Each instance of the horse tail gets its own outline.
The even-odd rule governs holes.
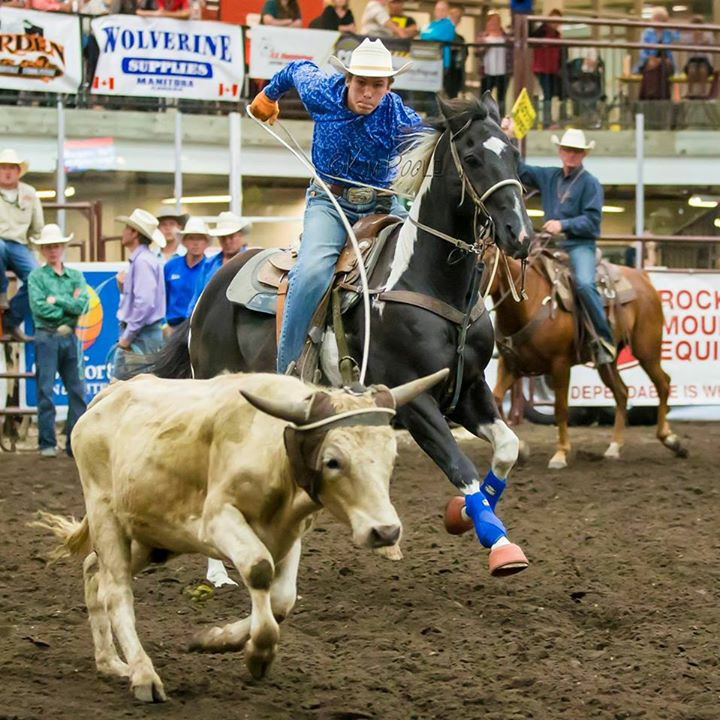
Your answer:
[[[35,521],[28,523],[28,527],[35,527],[51,531],[60,542],[60,545],[51,552],[49,561],[51,564],[63,558],[81,554],[86,555],[92,551],[92,542],[90,536],[88,521],[86,516],[80,521],[38,510]]]
[[[188,319],[178,325],[162,349],[156,353],[145,355],[132,356],[129,352],[126,357],[127,372],[122,379],[128,379],[142,373],[149,373],[162,378],[192,378],[192,373],[188,343],[190,335],[190,320]]]

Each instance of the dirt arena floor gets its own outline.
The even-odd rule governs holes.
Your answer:
[[[402,441],[392,493],[404,524],[404,561],[394,563],[352,547],[345,529],[325,515],[306,543],[300,570],[298,605],[283,627],[279,655],[268,679],[252,681],[239,654],[212,656],[186,653],[185,646],[195,628],[247,614],[246,591],[223,589],[202,602],[192,601],[185,590],[202,578],[203,560],[185,557],[137,577],[135,588],[139,632],[171,699],[166,705],[146,706],[134,700],[123,681],[96,677],[84,604],[80,562],[44,567],[51,539],[24,525],[36,508],[82,515],[82,498],[73,463],[65,458],[41,461],[32,454],[0,456],[0,718],[126,718],[373,719],[454,718],[465,720],[587,719],[716,720],[720,717],[720,563],[720,518],[719,509],[720,425],[687,424],[675,426],[692,451],[688,461],[674,459],[645,428],[631,428],[621,464],[601,460],[608,431],[576,427],[573,432],[577,453],[571,468],[559,473],[546,471],[555,429],[523,425],[519,434],[533,444],[530,462],[514,471],[500,511],[513,539],[525,548],[532,567],[521,575],[502,580],[489,578],[485,553],[471,535],[454,538],[444,532],[440,517],[452,487],[414,445]],[[464,448],[484,472],[490,452],[481,441],[463,441]]]

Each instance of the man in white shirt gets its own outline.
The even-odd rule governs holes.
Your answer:
[[[405,31],[398,26],[390,19],[390,15],[386,6],[388,0],[371,0],[367,4],[362,17],[361,24],[361,34],[376,38],[391,38],[396,37],[401,38],[405,37]]]

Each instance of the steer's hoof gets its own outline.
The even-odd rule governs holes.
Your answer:
[[[131,685],[131,689],[135,698],[143,702],[165,702],[167,698],[162,682],[155,672],[145,674],[143,678],[134,680]]]
[[[464,496],[455,496],[449,500],[446,506],[444,518],[444,524],[447,532],[454,535],[459,535],[473,529],[473,525],[472,521],[465,512],[465,500]]]
[[[245,662],[248,670],[254,679],[260,680],[265,677],[271,666],[275,656],[274,648],[262,649],[257,648],[250,639],[245,647]]]
[[[502,577],[512,575],[520,572],[526,569],[529,563],[523,551],[518,545],[510,543],[503,545],[491,550],[489,557],[489,566],[490,574],[495,577]]]

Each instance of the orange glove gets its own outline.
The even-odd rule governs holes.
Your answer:
[[[255,117],[262,121],[273,125],[279,116],[279,106],[276,101],[272,101],[261,91],[253,100],[250,106],[250,110]]]

